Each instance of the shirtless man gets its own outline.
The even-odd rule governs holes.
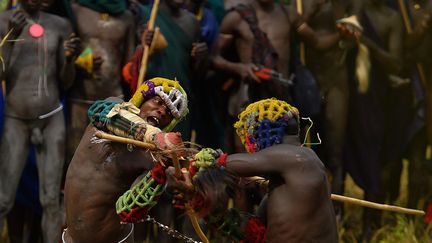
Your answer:
[[[284,79],[288,79],[290,75],[290,48],[293,35],[299,37],[309,46],[317,50],[324,50],[337,44],[341,37],[338,32],[328,32],[319,36],[308,26],[303,18],[299,16],[294,6],[286,6],[277,4],[272,0],[253,0],[250,4],[237,6],[225,16],[220,28],[220,36],[214,52],[213,65],[215,69],[221,70],[235,75],[241,79],[239,91],[230,98],[233,102],[229,101],[228,108],[229,118],[226,120],[234,119],[245,104],[265,98],[275,97],[287,101],[291,101],[289,85],[272,80],[266,81],[259,80],[255,74],[257,65],[262,65],[268,68],[273,69],[281,73]],[[241,152],[241,146],[228,127],[226,133],[226,147],[233,148],[232,152]],[[230,61],[223,57],[223,52],[229,47],[231,43],[235,44],[239,62]],[[322,5],[322,1],[314,1],[309,9],[311,14]]]
[[[237,133],[243,142],[246,149],[249,153],[241,153],[228,155],[225,162],[218,158],[217,166],[223,166],[226,171],[234,175],[244,177],[261,176],[269,180],[269,190],[264,201],[261,205],[263,213],[261,220],[267,225],[265,242],[326,242],[331,243],[338,242],[338,238],[335,214],[330,197],[330,191],[324,165],[311,149],[301,146],[299,135],[299,111],[282,100],[268,99],[250,104],[239,116],[239,120],[235,125]],[[218,189],[226,187],[218,187],[218,183],[226,181],[221,176],[211,184],[206,184],[206,169],[203,168],[192,177],[193,184],[199,180],[199,184],[195,184],[196,191],[192,192],[191,203],[197,196],[201,196],[206,204],[199,206],[196,210],[202,217],[211,216],[218,217],[213,209],[218,207],[224,196]],[[171,166],[167,171],[170,181],[174,181],[174,187],[184,193],[175,193],[176,200],[181,200],[186,196],[191,196],[186,188],[190,188],[181,181],[173,177],[173,170]],[[269,127],[274,136],[270,137],[261,135],[270,132]]]
[[[415,73],[417,70],[417,64],[421,64],[425,77],[425,83],[422,83],[425,91],[425,97],[420,98],[426,98],[426,132],[427,144],[432,145],[432,73],[428,66],[432,65],[432,59],[428,54],[432,49],[432,35],[431,31],[432,25],[432,2],[423,0],[415,1],[407,1],[406,9],[412,18],[411,24],[412,26],[412,32],[406,34],[405,43],[406,50],[405,55],[406,60],[405,63],[408,70]],[[425,170],[424,161],[424,152],[425,142],[424,134],[421,134],[420,143],[416,142],[411,146],[410,155],[415,159],[410,159],[409,178],[409,190],[408,207],[416,207],[421,198],[431,196],[431,190],[430,173],[432,173],[432,159],[428,158],[428,164],[429,170]],[[417,102],[423,102],[419,98]],[[412,164],[411,160],[417,162]]]
[[[84,118],[90,105],[96,100],[114,96],[119,97],[123,97],[123,93],[121,85],[121,68],[132,55],[135,45],[135,28],[133,16],[126,8],[125,1],[121,0],[109,1],[97,1],[79,0],[72,5],[77,22],[78,34],[82,40],[84,48],[89,48],[93,56],[93,68],[90,74],[83,72],[73,86],[69,94],[69,111],[70,117],[68,123],[68,131],[67,160],[70,161],[84,131],[88,123]]]
[[[309,46],[305,47],[305,64],[313,74],[319,86],[322,99],[322,108],[319,119],[315,122],[322,137],[323,144],[318,148],[320,157],[324,162],[332,175],[332,192],[338,194],[343,194],[343,180],[342,155],[348,112],[348,99],[349,95],[348,82],[348,73],[346,61],[346,50],[341,48],[336,42],[335,45],[326,50],[318,50]],[[336,12],[343,7],[339,1],[333,1],[326,2],[316,13],[309,13],[310,5],[314,1],[304,1],[304,10],[310,17],[308,23],[316,32],[322,34],[337,33],[336,20],[344,17],[342,12]],[[336,210],[337,214],[341,213],[342,205],[337,205]]]
[[[275,1],[256,0],[247,5],[240,5],[248,8],[234,8],[235,11],[228,12],[221,24],[220,30],[221,34],[214,52],[213,67],[225,71],[235,74],[243,80],[248,80],[258,86],[251,89],[260,94],[256,94],[251,97],[252,101],[264,96],[275,96],[285,100],[289,99],[288,94],[288,89],[283,85],[279,83],[271,83],[272,88],[264,88],[270,84],[256,84],[261,82],[254,73],[257,65],[266,65],[266,67],[275,69],[281,73],[284,78],[288,78],[290,73],[289,67],[290,45],[291,38],[293,34],[297,35],[308,44],[319,49],[325,49],[334,45],[340,38],[339,33],[332,33],[328,35],[318,37],[297,13],[295,7],[275,4]],[[231,62],[222,57],[223,51],[234,41],[240,62]],[[245,18],[245,14],[250,14],[255,16],[252,21],[256,21],[257,26],[251,26]],[[255,45],[265,45],[266,51],[262,56],[258,56],[257,50]],[[266,37],[253,33],[252,28],[256,28],[265,33]],[[320,6],[320,2],[318,0],[312,8],[316,8]],[[257,35],[267,40],[261,40],[257,39]],[[256,91],[258,87],[263,88],[260,92]],[[273,23],[282,23],[277,25]]]
[[[72,30],[70,25],[65,19],[39,11],[40,1],[36,0],[21,0],[22,9],[18,11],[6,11],[0,15],[0,32],[3,39],[12,28],[9,40],[20,40],[16,42],[6,42],[2,49],[2,56],[4,61],[5,69],[0,71],[2,80],[6,80],[5,111],[5,125],[0,147],[2,155],[0,159],[0,230],[7,214],[13,205],[18,184],[25,165],[30,143],[35,145],[37,154],[38,172],[40,183],[40,199],[43,210],[42,224],[43,242],[58,242],[60,230],[60,194],[61,176],[64,164],[65,132],[64,120],[59,94],[61,88],[66,89],[70,87],[74,79],[75,73],[74,61],[80,50],[80,40],[71,34]]]
[[[408,140],[407,132],[409,128],[404,120],[410,116],[407,112],[410,106],[410,91],[408,85],[400,85],[397,80],[402,78],[391,78],[401,76],[402,66],[402,60],[403,28],[401,16],[394,10],[386,6],[383,0],[366,0],[358,11],[357,15],[364,31],[359,41],[369,49],[370,71],[368,71],[369,82],[368,89],[362,93],[355,87],[351,86],[350,101],[350,113],[348,124],[345,159],[347,170],[353,178],[365,191],[365,199],[383,203],[388,200],[391,202],[397,199],[399,192],[399,177],[397,171],[401,169],[403,153],[406,149]],[[379,227],[380,221],[379,217],[380,212],[365,208],[363,218],[363,227],[362,240],[369,241],[374,229]]]
[[[85,132],[67,171],[65,186],[65,200],[67,228],[63,235],[64,242],[133,242],[133,224],[120,224],[120,219],[116,212],[116,201],[123,193],[127,191],[138,176],[152,169],[155,164],[152,155],[147,151],[135,148],[131,152],[125,144],[115,143],[108,140],[97,140],[94,134],[98,129],[90,123]],[[145,130],[150,131],[149,125],[168,131],[178,123],[187,113],[187,97],[178,82],[161,78],[157,78],[145,82],[130,101],[139,109],[139,115],[145,122]],[[178,90],[181,94],[171,95]],[[140,125],[143,123],[134,123],[134,127]],[[151,89],[150,83],[157,88]]]

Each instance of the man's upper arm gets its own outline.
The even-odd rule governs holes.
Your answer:
[[[236,35],[238,30],[237,27],[240,23],[241,19],[240,15],[235,11],[230,11],[232,12],[227,13],[221,23],[218,37],[216,41],[215,47],[213,50],[213,54],[216,56],[221,53],[225,50],[225,48],[231,44],[234,37],[234,35]]]
[[[396,12],[393,16],[391,23],[393,23],[392,24],[389,36],[389,40],[388,47],[389,45],[389,50],[390,54],[399,60],[402,56],[403,35],[404,32],[403,27],[401,16],[397,13]]]
[[[223,19],[221,24],[220,27],[220,33],[223,34],[228,35],[232,35],[236,34],[237,28],[239,24],[241,21],[241,17],[236,11],[232,11],[228,13],[227,13]]]

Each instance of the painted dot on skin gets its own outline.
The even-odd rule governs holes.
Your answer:
[[[39,38],[43,36],[44,34],[44,28],[40,25],[36,23],[35,23],[30,26],[29,31],[30,36],[32,36],[34,38]]]

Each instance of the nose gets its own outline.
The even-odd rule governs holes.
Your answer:
[[[165,117],[167,115],[168,111],[167,112],[167,107],[163,106],[161,106],[157,108],[157,111],[159,115],[160,113],[161,117]]]

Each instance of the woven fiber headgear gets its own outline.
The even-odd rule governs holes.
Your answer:
[[[169,125],[162,129],[164,132],[170,131],[186,116],[188,112],[187,103],[187,95],[183,88],[180,85],[178,81],[158,77],[146,81],[139,87],[132,97],[129,102],[133,103],[135,106],[139,107],[147,100],[155,95],[160,96],[169,109],[174,118]]]
[[[299,125],[299,113],[298,109],[283,101],[272,98],[255,102],[246,107],[246,108],[239,116],[239,120],[234,125],[237,134],[240,138],[247,151],[251,153],[255,152],[275,144],[281,143],[288,123],[292,119],[296,119]]]

